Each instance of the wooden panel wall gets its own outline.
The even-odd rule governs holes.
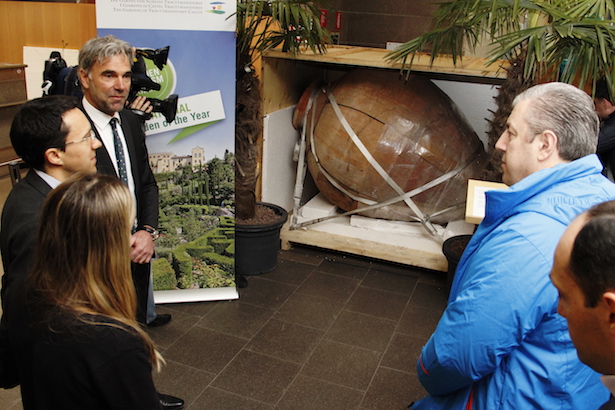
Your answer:
[[[432,14],[440,0],[342,0],[335,0],[334,10],[329,10],[327,27],[335,32],[335,11],[341,12],[341,30],[339,30],[340,44],[347,45],[384,48],[387,42],[406,42],[428,31],[431,26]]]
[[[20,1],[0,1],[0,62],[19,64],[23,63],[23,46],[49,47],[61,49],[65,47],[76,49],[80,49],[85,42],[96,35],[96,16],[94,4]]]

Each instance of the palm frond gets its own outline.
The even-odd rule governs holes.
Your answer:
[[[434,14],[433,23],[434,29],[404,44],[386,56],[388,61],[402,63],[403,69],[409,70],[415,53],[430,50],[432,54],[432,63],[436,55],[450,54],[455,65],[463,56],[463,44],[472,49],[480,42],[488,41],[492,46],[486,64],[491,64],[500,59],[513,59],[524,55],[524,78],[530,80],[545,78],[568,82],[576,82],[581,88],[589,81],[595,84],[596,80],[605,75],[610,83],[615,84],[615,0],[458,0],[441,4]]]
[[[237,0],[237,50],[238,54],[248,55],[251,63],[261,54],[269,49],[280,47],[284,52],[297,53],[307,48],[314,52],[321,53],[326,52],[326,44],[330,42],[330,35],[328,31],[320,26],[320,11],[313,2],[306,0]]]

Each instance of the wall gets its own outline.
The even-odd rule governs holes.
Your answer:
[[[0,1],[0,62],[11,63],[23,63],[23,46],[49,47],[62,49],[64,47],[79,49],[89,39],[96,36],[96,27],[95,4],[70,3]]]
[[[78,50],[84,42],[96,35],[95,4],[16,1],[0,1],[0,62],[15,63],[22,63],[22,46],[32,46],[61,48],[63,45]],[[385,48],[386,42],[405,42],[427,31],[430,26],[431,16],[437,4],[427,0],[337,0],[336,9],[342,13],[342,28],[340,32],[340,44]],[[329,10],[328,28],[334,31],[335,10]]]
[[[342,21],[339,44],[361,46],[385,48],[387,42],[406,42],[428,31],[430,27],[432,13],[436,9],[437,3],[427,0],[337,0],[337,10],[342,13]],[[327,28],[335,32],[335,10],[330,10]]]

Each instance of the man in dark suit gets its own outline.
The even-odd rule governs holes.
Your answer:
[[[605,79],[602,79],[596,83],[596,89],[594,97],[594,103],[597,113],[601,120],[601,124],[596,152],[600,159],[604,167],[603,174],[607,176],[613,180],[615,173],[615,106],[612,102],[612,97]]]
[[[566,318],[571,338],[581,361],[603,375],[600,380],[611,392],[611,399],[601,407],[602,410],[615,409],[615,400],[612,395],[615,391],[615,254],[612,249],[615,244],[615,201],[607,201],[594,206],[579,216],[571,223],[562,236],[555,251],[553,268],[550,276],[559,294],[558,313]]]
[[[48,193],[75,172],[82,171],[96,173],[96,151],[101,145],[92,132],[90,123],[78,107],[78,99],[62,95],[31,100],[25,103],[14,118],[10,134],[11,142],[16,152],[24,161],[31,168],[25,178],[12,189],[3,207],[0,235],[0,246],[4,271],[2,279],[2,303],[4,307],[4,295],[11,284],[19,275],[23,275],[30,269],[36,242],[36,234],[39,215],[44,201]]]
[[[84,95],[82,109],[92,124],[92,128],[103,144],[97,151],[97,168],[100,173],[116,176],[128,185],[136,200],[136,218],[132,247],[133,275],[138,301],[138,320],[150,326],[160,326],[169,322],[172,316],[168,314],[156,315],[150,276],[150,261],[154,253],[154,241],[157,237],[158,211],[158,188],[149,164],[144,132],[140,121],[130,110],[125,107],[131,84],[132,66],[134,51],[130,44],[111,36],[90,39],[81,49],[79,55],[79,78]]]

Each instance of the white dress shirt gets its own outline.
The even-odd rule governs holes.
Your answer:
[[[117,118],[119,124],[118,133],[122,142],[124,152],[124,156],[126,159],[126,166],[128,181],[128,186],[135,199],[136,200],[134,179],[132,173],[130,156],[128,151],[126,142],[121,125],[121,120],[118,112],[113,117],[99,110],[90,104],[84,96],[83,101],[84,109],[94,124],[98,133],[99,134],[116,170],[116,174],[119,175],[112,128],[109,122],[113,118]]]

